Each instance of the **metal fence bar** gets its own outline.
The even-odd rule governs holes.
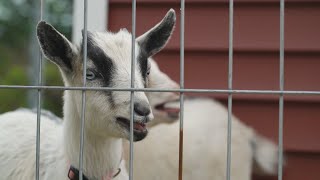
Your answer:
[[[180,21],[180,89],[184,89],[184,44],[185,24],[185,0],[181,0],[180,5],[181,6],[180,9],[181,16]],[[184,92],[180,92],[180,122],[179,141],[179,180],[182,180],[183,178],[183,134],[184,106]]]
[[[85,118],[86,100],[86,89],[82,90],[82,105],[81,118],[81,122],[80,129],[81,127],[80,136],[80,145],[79,164],[79,179],[82,180],[83,180],[83,163],[84,135]],[[83,42],[83,87],[86,87],[86,76],[87,58],[87,13],[88,5],[87,0],[84,0],[84,23]]]
[[[228,71],[228,89],[231,90],[232,90],[233,70],[233,26],[234,24],[233,19],[234,7],[233,0],[230,0],[229,3],[229,52]],[[228,96],[228,116],[227,135],[227,160],[226,179],[229,180],[230,180],[231,166],[231,146],[232,118],[232,93],[229,93]]]
[[[284,95],[320,95],[320,91],[284,91],[284,42],[285,34],[284,30],[285,14],[285,0],[280,0],[280,74],[279,78],[280,90],[238,90],[232,89],[233,71],[233,46],[234,4],[233,0],[229,0],[229,50],[228,83],[228,90],[220,89],[184,89],[184,48],[185,14],[185,1],[181,0],[180,5],[181,5],[180,44],[180,89],[167,89],[145,88],[135,88],[134,82],[135,76],[135,52],[136,18],[136,0],[132,0],[132,38],[131,61],[131,88],[119,88],[97,87],[86,87],[87,46],[87,14],[88,0],[84,0],[84,27],[83,50],[83,87],[46,86],[42,86],[42,65],[43,57],[41,51],[40,52],[39,60],[38,85],[34,86],[6,85],[0,85],[0,89],[26,89],[37,90],[37,118],[36,141],[36,180],[40,180],[40,139],[41,105],[41,91],[49,89],[56,90],[82,90],[82,100],[80,146],[79,163],[79,179],[83,180],[83,162],[84,140],[85,113],[86,103],[86,90],[103,91],[130,91],[130,151],[129,174],[129,179],[133,180],[133,129],[134,107],[134,92],[180,92],[180,114],[179,157],[179,180],[182,180],[183,156],[183,130],[184,108],[184,93],[221,93],[228,94],[228,122],[227,145],[227,172],[226,174],[227,180],[230,180],[231,168],[231,150],[232,116],[232,94],[266,94],[279,95],[279,137],[278,144],[279,148],[278,153],[278,180],[282,180],[283,176],[283,131],[284,109]],[[43,0],[40,0],[40,20],[43,20]]]
[[[279,145],[278,154],[278,180],[282,180],[282,175],[283,155],[283,121],[284,101],[284,97],[282,93],[280,94],[279,103],[279,128],[278,147]],[[280,90],[283,91],[284,89],[284,35],[285,37],[284,30],[284,18],[285,4],[284,0],[280,0],[280,78]]]
[[[86,100],[86,90],[103,91],[130,91],[130,110],[131,114],[130,119],[130,151],[129,174],[129,179],[133,180],[133,129],[134,107],[134,92],[180,92],[180,111],[179,166],[179,180],[182,180],[183,140],[183,135],[184,93],[221,93],[228,94],[228,123],[227,146],[227,180],[230,180],[231,155],[232,103],[232,94],[268,94],[279,95],[279,135],[278,168],[278,180],[282,180],[283,172],[283,123],[284,101],[284,95],[320,95],[320,91],[284,91],[284,42],[285,34],[284,30],[285,14],[285,0],[280,0],[280,80],[280,90],[238,90],[232,89],[233,65],[233,28],[234,4],[233,0],[229,0],[229,60],[228,83],[228,90],[212,89],[184,89],[184,37],[185,15],[185,1],[181,0],[180,4],[181,6],[180,50],[180,89],[166,89],[144,88],[134,88],[135,68],[135,45],[136,23],[136,0],[132,0],[132,38],[131,61],[131,88],[125,88],[91,87],[86,87],[87,44],[87,13],[88,1],[84,0],[84,27],[83,50],[83,87],[46,86],[42,86],[42,63],[43,57],[40,51],[39,66],[39,72],[38,86],[1,85],[0,84],[0,89],[29,89],[38,91],[36,142],[36,180],[39,180],[40,176],[40,133],[41,111],[41,91],[46,89],[59,90],[82,90],[82,96],[81,128],[80,141],[79,168],[79,180],[83,180],[83,161],[84,139],[85,114]],[[40,0],[40,20],[43,20],[43,0]]]
[[[36,139],[36,180],[39,180],[40,178],[40,135],[41,111],[41,90],[43,89],[37,89],[38,93],[37,102],[37,120]],[[43,57],[41,51],[39,47],[39,64],[38,85],[42,85],[42,65]],[[43,19],[43,0],[40,0],[40,21],[44,20]]]
[[[320,95],[320,91],[310,91],[288,90],[282,90],[284,91],[276,90],[238,90],[234,89],[230,90],[222,89],[187,89],[189,88],[181,89],[168,89],[146,88],[121,88],[99,87],[81,87],[73,86],[75,87],[53,86],[35,86],[13,85],[0,85],[0,89],[35,89],[56,90],[77,90],[98,91],[104,91],[108,92],[111,91],[124,91],[145,92],[174,92],[195,93],[205,93],[226,94],[230,94],[228,93],[237,94],[255,94],[274,95],[278,95],[282,94],[287,95],[303,95],[307,96],[314,95]]]
[[[136,0],[132,0],[132,40],[131,59],[131,88],[133,88],[134,90],[135,84],[135,45],[136,25]],[[130,149],[129,176],[129,180],[133,180],[133,137],[133,129],[134,109],[134,91],[131,91],[130,98]]]

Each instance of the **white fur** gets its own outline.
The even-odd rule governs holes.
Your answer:
[[[112,92],[113,104],[108,99],[107,93],[102,91],[86,91],[85,126],[83,164],[83,172],[90,180],[101,179],[108,174],[115,172],[119,167],[123,170],[114,180],[124,180],[128,178],[122,159],[123,147],[122,138],[129,139],[129,132],[116,121],[117,117],[130,118],[130,92]],[[64,98],[64,115],[62,124],[53,122],[48,116],[42,115],[41,121],[40,160],[40,180],[68,180],[67,174],[70,164],[79,169],[81,111],[82,107],[82,91],[65,91]],[[0,115],[0,180],[16,180],[35,179],[36,131],[36,113],[20,110]],[[37,33],[41,48],[45,55],[60,68],[66,86],[82,86],[82,77],[83,65],[80,51],[50,25],[44,22],[40,22],[37,29]],[[131,34],[124,29],[115,34],[109,32],[99,33],[91,33],[90,35],[96,45],[112,60],[115,67],[112,72],[113,78],[110,86],[116,88],[130,88],[131,66]],[[170,37],[175,21],[175,11],[170,10],[162,23],[157,25],[165,25],[165,38],[159,46],[148,48],[155,53],[160,51]],[[144,88],[143,79],[138,64],[135,70],[135,88]],[[143,103],[149,108],[149,102],[144,92],[135,92],[134,96],[135,102]],[[144,123],[153,118],[153,114],[140,115],[135,113],[133,123]],[[101,78],[88,80],[86,85],[90,87],[101,87],[103,82]],[[95,69],[93,59],[88,59],[88,70]],[[139,41],[150,44],[147,32]],[[136,58],[140,55],[139,44],[136,44]],[[163,36],[161,30],[152,34],[154,36]],[[54,48],[61,44],[61,48]]]
[[[36,130],[36,113],[29,111],[13,111],[0,115],[0,126],[6,128],[1,131],[0,136],[1,153],[0,154],[0,180],[14,180],[35,179],[35,164]],[[68,158],[68,156],[65,152],[66,148],[72,148],[64,145],[64,140],[63,126],[59,123],[53,121],[46,116],[42,115],[41,120],[40,168],[40,178],[46,180],[59,179],[64,180],[68,180],[67,175],[69,166],[72,160],[78,159],[78,157]],[[92,152],[97,144],[91,143],[87,143],[85,154],[85,158],[86,164],[92,163],[96,164],[100,159],[102,167],[98,168],[91,166],[85,168],[87,173],[94,171],[100,171],[99,173],[104,175],[106,170],[106,164],[111,167],[111,162],[118,162],[114,166],[118,167],[121,159],[121,153],[117,157],[115,153],[107,149],[103,149],[104,153],[108,155],[107,158],[95,157],[100,154]],[[120,166],[123,170],[119,177],[116,179],[126,179],[127,176],[123,162]],[[79,138],[70,144],[74,149],[78,149],[78,147],[74,147],[78,144]],[[76,156],[76,152],[69,156]],[[118,143],[122,143],[120,139]]]
[[[108,173],[114,171],[119,167],[122,157],[122,144],[121,137],[128,137],[127,132],[115,123],[115,115],[121,115],[127,117],[128,112],[120,114],[120,109],[125,109],[130,107],[122,101],[128,101],[130,96],[119,93],[115,97],[122,97],[117,99],[117,105],[113,111],[102,92],[88,91],[86,94],[86,124],[85,128],[83,165],[84,173],[87,177],[100,179]],[[81,95],[81,91],[66,91],[64,98],[64,118],[63,125],[58,125],[45,118],[41,119],[41,133],[40,170],[41,168],[40,178],[45,180],[60,179],[68,179],[67,175],[69,164],[79,168],[80,141]],[[1,143],[1,147],[6,147],[0,149],[0,169],[1,179],[7,180],[34,179],[35,175],[35,157],[36,127],[35,115],[19,111],[19,113],[8,113],[1,115],[0,126],[2,130],[0,134]],[[81,86],[81,74],[75,71],[72,77],[63,72],[66,85]],[[127,175],[124,169],[116,179],[126,179]],[[125,81],[121,86],[128,86],[128,81]],[[88,81],[88,86],[95,86]],[[143,98],[147,101],[146,97]]]
[[[184,143],[184,151],[183,156],[184,161],[183,178],[187,180],[198,179],[212,179],[219,180],[225,179],[227,140],[227,113],[224,107],[215,101],[206,99],[185,100]],[[138,179],[177,179],[178,169],[179,121],[172,124],[163,124],[153,127],[148,136],[145,140],[136,144],[134,150],[135,154],[134,158],[135,176]],[[232,137],[232,162],[231,171],[232,179],[243,180],[249,180],[251,175],[252,151],[250,141],[253,135],[252,131],[237,120],[233,120]]]
[[[253,147],[254,151],[253,157],[254,159],[253,170],[255,174],[264,175],[276,175],[278,164],[277,166],[278,160],[278,149],[277,145],[268,139],[262,136],[257,133],[255,133],[255,135],[252,141],[254,148]],[[284,164],[285,166],[285,162],[284,160]]]
[[[174,101],[179,99],[178,93],[168,92],[149,92],[147,93],[146,93],[149,100],[151,104],[156,120],[149,123],[148,124],[149,127],[153,126],[159,123],[171,123],[177,120],[175,119],[177,118],[170,118],[166,112],[160,111],[155,108],[156,105],[169,102]],[[150,74],[148,79],[149,81],[148,87],[151,88],[168,89],[178,89],[179,87],[176,82],[175,82],[168,77],[165,73],[161,72],[156,62],[151,58],[149,58],[149,61],[151,65],[151,69]]]
[[[190,180],[196,179],[221,180],[226,179],[227,135],[227,125],[228,113],[226,108],[218,102],[212,99],[204,98],[194,98],[185,101],[184,122],[184,130],[183,179]],[[177,179],[178,170],[179,123],[176,119],[170,119],[165,112],[157,112],[157,109],[152,109],[155,114],[155,119],[151,125],[157,125],[152,127],[150,133],[146,139],[134,145],[134,170],[135,178],[143,180],[152,179]],[[232,115],[232,137],[231,144],[232,150],[231,173],[231,179],[244,180],[250,180],[252,172],[256,170],[253,165],[259,166],[260,172],[264,172],[264,174],[271,175],[276,173],[277,151],[277,146],[269,140],[258,135],[254,130],[243,123],[236,117]],[[151,68],[150,82],[155,81],[150,87],[155,88],[177,88],[177,84],[159,70],[154,61]],[[177,94],[168,92],[148,93],[148,97],[153,108],[159,104],[177,99]],[[128,151],[127,143],[125,143],[125,150]],[[173,124],[163,124],[171,121]]]

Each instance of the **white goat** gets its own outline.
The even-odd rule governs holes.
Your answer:
[[[222,180],[226,179],[227,126],[228,113],[226,108],[218,102],[212,99],[206,98],[185,99],[184,124],[184,150],[183,179],[188,180],[200,179],[205,180]],[[155,116],[155,120],[151,122],[152,129],[145,140],[134,145],[134,174],[136,179],[143,180],[177,179],[178,169],[179,122],[176,121],[179,111],[179,103],[167,103],[177,100],[179,96],[175,93],[165,92],[159,92],[155,93],[147,93],[151,105]],[[265,175],[272,175],[276,173],[277,161],[277,147],[274,143],[259,135],[251,128],[242,123],[237,117],[232,116],[232,144],[231,179],[243,180],[247,180],[251,179],[251,172],[259,169]],[[179,86],[165,74],[161,72],[155,62],[152,59],[151,72],[149,76],[149,87],[156,88],[176,88]],[[125,141],[125,150],[128,151],[127,143]],[[251,167],[255,164],[255,168]]]
[[[74,46],[61,34],[50,25],[44,22],[40,22],[37,27],[37,33],[40,45],[45,56],[58,66],[61,72],[65,86],[82,86],[82,69],[87,68],[87,87],[103,87],[126,88],[130,87],[131,53],[131,34],[124,29],[115,34],[107,32],[101,33],[88,33],[88,58],[87,67],[83,67],[82,49]],[[123,170],[113,179],[128,179],[122,159],[122,138],[129,139],[130,92],[86,91],[86,110],[83,167],[83,171],[86,179],[111,179],[118,171],[118,167]],[[81,91],[65,91],[64,100],[64,116],[63,124],[56,123],[42,115],[41,126],[40,163],[40,178],[44,180],[58,180],[77,179],[76,175],[79,168],[81,101]],[[33,112],[15,111],[0,115],[0,180],[18,180],[35,179],[36,131],[36,116]],[[149,69],[148,58],[162,49],[170,37],[175,23],[175,12],[171,9],[160,23],[141,36],[136,39],[136,47],[135,52],[137,64],[135,72],[135,87],[142,88],[146,86]],[[147,133],[145,123],[154,118],[147,98],[144,92],[134,92],[134,140],[139,141],[146,137]]]

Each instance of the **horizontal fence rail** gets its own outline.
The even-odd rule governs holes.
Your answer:
[[[168,89],[146,88],[120,88],[98,87],[80,87],[72,86],[74,87],[54,86],[34,86],[12,85],[0,85],[0,89],[34,89],[55,90],[78,90],[99,91],[125,91],[146,92],[174,92],[195,93],[209,93],[226,94],[230,93],[235,94],[268,94],[281,95],[279,94],[288,95],[320,95],[320,91],[311,91],[291,90],[282,90],[284,91],[278,90],[238,90],[234,89],[230,90],[224,89],[187,89],[189,88],[181,89]]]

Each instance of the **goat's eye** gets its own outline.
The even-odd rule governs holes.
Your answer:
[[[87,71],[86,75],[86,79],[89,80],[94,80],[96,77],[95,73],[91,71]]]

